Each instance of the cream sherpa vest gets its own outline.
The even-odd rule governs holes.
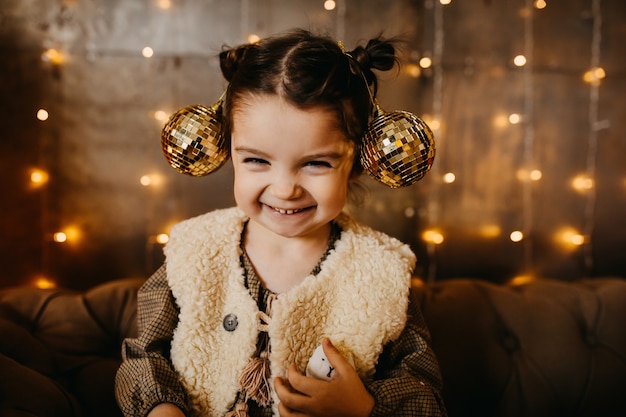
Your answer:
[[[343,214],[337,220],[343,231],[333,250],[325,260],[318,275],[307,277],[299,286],[279,296],[273,303],[269,334],[271,342],[270,367],[272,376],[284,376],[290,363],[295,363],[301,371],[324,336],[352,354],[357,372],[363,378],[372,377],[379,356],[385,344],[398,337],[405,324],[411,273],[416,259],[408,247],[397,240],[359,224]],[[172,362],[189,394],[191,407],[197,416],[222,416],[232,405],[240,388],[238,381],[241,371],[255,351],[259,319],[257,306],[244,285],[244,272],[240,263],[240,237],[246,217],[240,210],[233,208],[208,213],[179,223],[172,229],[170,239],[165,249],[168,280],[180,311],[171,349]],[[229,314],[236,315],[237,325],[234,331],[226,331],[223,318]],[[279,401],[273,392],[275,404]]]

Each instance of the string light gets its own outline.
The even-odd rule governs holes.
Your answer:
[[[429,125],[434,132],[439,131],[441,127],[441,123],[439,119],[431,119],[429,123]]]
[[[606,74],[605,70],[601,67],[595,67],[583,73],[583,80],[593,86],[599,86],[601,80],[605,78]]]
[[[534,164],[534,140],[535,136],[534,125],[534,81],[532,64],[533,60],[534,48],[533,26],[534,22],[533,7],[533,0],[526,0],[525,4],[524,25],[524,55],[518,55],[514,60],[515,65],[523,65],[524,106],[523,149],[522,154],[524,178],[522,182],[522,225],[521,229],[522,237],[532,231],[534,226],[533,211],[533,197],[531,184],[532,178],[538,178],[525,172],[532,172],[531,168]],[[523,239],[523,262],[526,273],[532,269],[533,261],[533,244],[532,239]]]
[[[534,7],[537,9],[544,9],[547,5],[546,1],[544,0],[536,0],[534,4]]]
[[[48,111],[42,108],[38,110],[36,115],[37,119],[41,121],[44,121],[48,120],[49,116],[49,115]]]
[[[593,189],[594,185],[594,181],[591,177],[586,174],[582,174],[572,178],[571,185],[573,189],[581,193],[587,192]]]
[[[515,286],[519,286],[527,284],[535,280],[535,276],[528,274],[523,274],[525,275],[520,275],[516,276],[510,280],[509,284]]]
[[[562,248],[566,250],[571,251],[576,249],[584,244],[586,239],[582,234],[573,228],[569,227],[565,227],[557,231],[554,235],[555,240],[559,245]]]
[[[509,115],[508,119],[509,123],[514,125],[520,123],[522,119],[520,115],[516,113],[513,113]]]
[[[442,244],[445,240],[443,235],[439,230],[433,229],[427,229],[429,230],[425,230],[422,234],[422,238],[425,242],[430,243],[437,245]]]
[[[157,120],[161,122],[164,122],[168,120],[168,113],[162,110],[158,110],[153,113],[153,117]]]
[[[527,58],[523,55],[518,55],[514,57],[513,62],[515,66],[520,67],[525,66],[527,62]]]
[[[147,46],[142,49],[142,56],[146,58],[150,58],[154,55],[154,51],[153,50],[150,46]]]
[[[259,42],[260,38],[260,36],[256,34],[250,34],[249,36],[248,34],[247,41],[248,43],[253,44]]]
[[[495,238],[501,235],[501,229],[498,225],[490,224],[491,225],[487,225],[483,226],[479,229],[480,235],[484,237],[485,238]]]
[[[33,284],[36,287],[40,289],[52,289],[57,287],[57,286],[56,282],[44,276],[39,276],[34,279]]]
[[[58,243],[63,243],[67,241],[67,237],[66,233],[62,232],[57,232],[53,234],[53,240]]]
[[[166,10],[170,9],[172,5],[170,0],[158,0],[157,3],[157,7],[161,9]]]
[[[60,65],[64,63],[65,62],[65,58],[63,54],[59,50],[52,48],[43,52],[41,57],[42,61],[52,63],[50,64],[56,65]]]
[[[161,175],[157,174],[148,174],[141,176],[141,177],[139,181],[141,185],[145,187],[153,186],[158,186],[162,185],[163,181],[163,177]]]
[[[80,229],[76,226],[69,226],[58,232],[53,233],[52,237],[54,242],[61,243],[77,243],[81,239],[82,233]]]
[[[328,11],[334,10],[336,7],[336,2],[332,0],[326,0],[324,3],[324,9]]]
[[[45,171],[37,168],[30,171],[30,182],[31,188],[39,188],[45,185],[49,180],[49,174]]]
[[[535,169],[533,170],[531,170],[529,174],[529,179],[532,181],[536,181],[540,180],[543,176],[543,174],[541,170]]]
[[[422,57],[419,61],[419,66],[424,69],[430,68],[431,67],[433,63],[431,58],[426,56],[424,57]]]
[[[404,67],[404,71],[411,77],[416,78],[420,77],[421,73],[421,67],[415,64],[408,64]]]
[[[455,174],[451,172],[447,172],[449,173],[444,174],[443,178],[443,182],[447,184],[451,184],[451,183],[455,182],[456,178]]]
[[[509,236],[510,240],[513,242],[519,242],[523,240],[524,236],[523,232],[518,230],[514,230],[516,231],[511,232]]]
[[[519,169],[516,174],[517,179],[521,182],[536,181],[540,180],[543,176],[543,174],[541,170],[535,169],[528,171],[530,170],[523,169]]]
[[[150,186],[152,181],[149,175],[145,175],[140,178],[140,184],[147,187],[148,186]]]
[[[414,208],[412,207],[406,207],[404,211],[404,216],[407,218],[412,218],[415,216],[416,212]]]
[[[500,115],[496,115],[493,119],[493,126],[497,128],[503,128],[508,126],[509,124],[509,119],[506,115],[502,114],[498,114]]]
[[[166,244],[169,240],[169,235],[165,233],[161,233],[156,236],[156,242],[160,244]]]
[[[444,138],[441,135],[439,120],[442,120],[443,74],[443,69],[442,60],[443,56],[445,39],[443,7],[441,2],[435,2],[433,9],[434,34],[433,39],[433,50],[432,59],[425,54],[418,62],[419,66],[423,68],[430,68],[432,65],[433,92],[432,113],[432,122],[438,122],[430,124],[437,137],[439,149],[443,147]],[[428,228],[422,234],[422,238],[425,242],[428,257],[427,282],[434,282],[436,278],[437,270],[435,253],[437,244],[438,245],[444,242],[444,235],[432,227],[439,223],[440,197],[440,191],[437,183],[435,183],[427,204],[427,220]],[[439,164],[435,163],[431,169],[431,175],[441,178],[441,174],[439,170]]]
[[[598,126],[602,123],[598,119],[599,95],[600,80],[605,77],[605,72],[600,66],[601,45],[602,37],[602,17],[601,4],[600,0],[591,0],[593,23],[591,42],[591,52],[590,65],[592,77],[590,85],[588,118],[589,124],[589,129],[587,150],[586,173],[586,178],[583,177],[583,185],[586,190],[587,199],[584,212],[583,234],[589,239],[583,239],[580,244],[584,244],[584,261],[587,273],[591,273],[593,266],[593,254],[591,237],[595,227],[595,219],[596,191],[594,186],[596,173],[598,138]]]

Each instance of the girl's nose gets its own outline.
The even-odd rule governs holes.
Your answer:
[[[272,184],[270,188],[272,195],[280,199],[285,200],[290,200],[299,198],[302,194],[302,188],[298,184],[293,178],[277,178]]]

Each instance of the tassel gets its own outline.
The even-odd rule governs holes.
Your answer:
[[[224,415],[224,417],[249,417],[248,412],[248,407],[246,402],[241,402],[237,403],[234,410],[229,412]]]
[[[251,358],[250,360],[243,370],[239,381],[243,390],[246,392],[248,398],[252,399],[257,402],[260,406],[265,407],[271,404],[271,395],[269,361],[263,351],[260,357]]]

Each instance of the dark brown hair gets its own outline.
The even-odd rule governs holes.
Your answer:
[[[306,30],[294,30],[282,34],[266,38],[256,43],[225,49],[220,53],[220,67],[225,78],[229,83],[224,99],[222,111],[225,135],[229,142],[232,123],[232,113],[239,99],[248,94],[267,94],[278,95],[299,108],[325,107],[336,113],[341,128],[349,139],[355,143],[356,149],[353,173],[359,173],[363,170],[358,160],[362,137],[372,114],[372,100],[367,86],[371,86],[371,94],[375,96],[377,88],[377,78],[372,69],[388,71],[397,63],[394,41],[384,39],[380,36],[369,41],[365,47],[359,46],[351,51],[344,52],[337,42],[327,37],[315,35]]]

